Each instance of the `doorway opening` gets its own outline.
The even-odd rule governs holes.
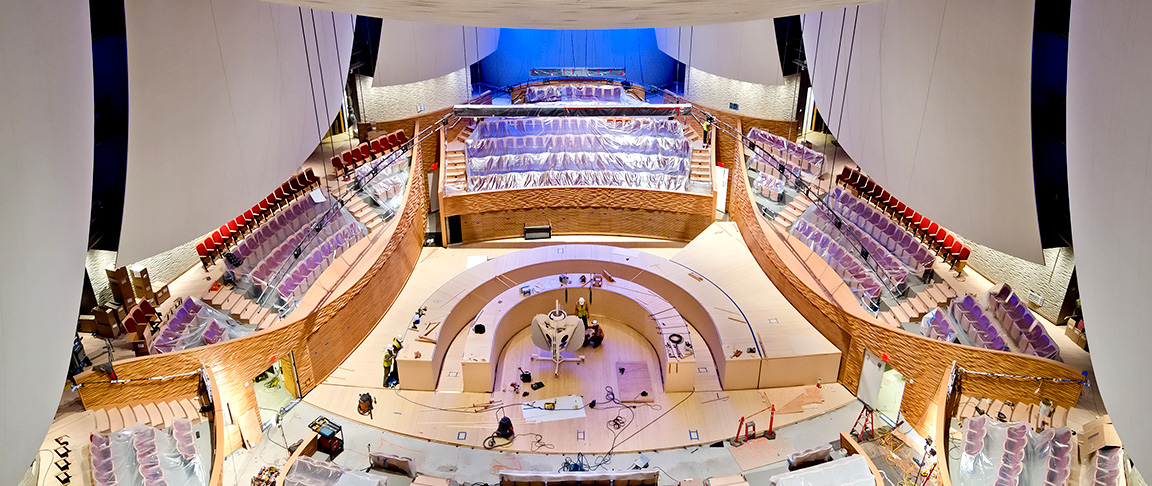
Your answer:
[[[288,355],[273,361],[270,367],[256,376],[252,382],[252,388],[256,398],[260,420],[265,429],[275,424],[278,416],[283,412],[291,408],[300,396],[296,376],[293,356],[290,352]]]

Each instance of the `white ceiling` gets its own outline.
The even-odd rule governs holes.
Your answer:
[[[640,2],[632,0],[338,0],[269,0],[274,2],[389,19],[471,26],[546,29],[598,29],[668,27],[728,23],[780,17],[857,5],[866,0],[655,0]]]

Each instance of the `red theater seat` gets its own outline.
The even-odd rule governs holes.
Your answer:
[[[408,139],[404,131],[403,130],[399,130],[395,133],[397,134],[397,139],[399,144],[405,143]]]
[[[370,141],[370,146],[371,150],[374,155],[382,155],[383,151],[378,139],[374,139]]]
[[[316,175],[312,168],[307,168],[303,174],[306,182],[308,183],[309,187],[320,188],[320,179]]]
[[[201,242],[196,245],[196,249],[199,257],[206,271],[213,261],[215,261],[211,258],[207,249],[206,242]]]
[[[952,269],[957,271],[958,277],[962,272],[970,255],[970,248],[965,245],[963,245],[959,242],[955,243],[961,247],[957,251],[953,253],[951,265]]]
[[[401,143],[396,133],[392,133],[387,136],[387,139],[390,147],[396,147]]]
[[[341,153],[341,159],[345,167],[354,167],[356,164],[356,159],[351,150],[346,150]]]

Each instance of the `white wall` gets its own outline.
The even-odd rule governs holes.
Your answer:
[[[768,85],[744,82],[715,75],[693,68],[689,68],[685,97],[689,100],[715,110],[764,119],[779,120],[793,120],[795,116],[796,104],[798,97],[799,75],[794,75],[784,78],[784,84],[776,85]],[[738,103],[738,110],[730,110],[728,105],[733,102]]]
[[[982,244],[1030,261],[1042,262],[1032,171],[1030,112],[1030,86],[1034,1],[973,0],[961,2],[942,0],[891,0],[802,16],[806,53],[816,106],[846,152],[888,191],[934,221]]]
[[[468,69],[460,69],[447,75],[427,80],[400,85],[376,87],[372,86],[373,79],[365,76],[357,76],[356,80],[362,103],[361,112],[365,122],[379,122],[410,118],[423,113],[417,110],[420,103],[425,106],[424,113],[441,109],[465,102],[471,97]]]
[[[354,21],[353,16],[249,0],[126,0],[125,7],[129,78],[129,133],[125,204],[118,263],[123,265],[161,253],[215,229],[250,208],[289,177],[312,152],[342,104]]]
[[[1152,137],[1152,98],[1147,91],[1152,82],[1152,30],[1147,27],[1152,15],[1152,3],[1142,0],[1074,0],[1071,5],[1067,102],[1067,134],[1070,210],[1078,267],[1078,282],[1095,375],[1104,401],[1126,449],[1138,468],[1146,470],[1152,463],[1152,421],[1148,421],[1148,405],[1152,400],[1152,381],[1147,373],[1152,367],[1152,333],[1146,306],[1152,294],[1152,263],[1147,254],[1152,233],[1152,200],[1146,195],[1152,182],[1148,159]]]
[[[28,469],[48,431],[60,399],[65,380],[82,288],[91,198],[94,132],[92,51],[88,1],[62,0],[50,2],[0,2],[0,145],[5,152],[0,167],[0,224],[5,230],[0,242],[0,264],[7,276],[0,281],[0,395],[0,437],[0,484],[17,485]],[[85,437],[74,437],[72,449],[77,450]],[[56,459],[44,454],[44,460]]]
[[[778,53],[773,18],[734,23],[662,28],[655,28],[658,48],[666,54],[691,67],[723,78],[766,85],[781,85],[784,81]]]
[[[442,77],[463,69],[492,53],[497,47],[500,29],[426,23],[384,19],[382,22],[375,75],[372,79],[372,86],[379,87],[409,84]]]

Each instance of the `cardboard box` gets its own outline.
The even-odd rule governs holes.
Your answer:
[[[116,338],[122,333],[122,329],[119,323],[114,323],[110,325],[102,323],[98,323],[97,328],[97,334],[104,337],[109,338]]]
[[[103,306],[99,306],[92,309],[92,315],[97,324],[102,324],[108,326],[119,323],[119,318],[114,308],[111,308]]]
[[[122,321],[123,319],[127,318],[127,314],[125,304],[106,304],[106,306],[114,310],[116,316],[118,321]]]
[[[1107,446],[1118,447],[1123,446],[1109,416],[1105,415],[1087,423],[1084,427],[1083,432],[1079,435],[1080,443],[1080,456],[1082,462],[1086,461],[1093,453],[1102,448]]]
[[[170,298],[170,292],[167,284],[155,292],[154,298],[152,299],[154,307],[158,308],[162,304]]]
[[[97,323],[95,315],[80,315],[78,323],[78,332],[85,333],[95,333],[97,330]]]
[[[107,268],[106,269],[109,279],[109,285],[113,295],[114,300],[120,302],[124,302],[130,297],[134,297],[134,292],[129,272],[126,268],[122,267],[111,271]]]
[[[149,353],[147,341],[141,332],[130,333],[126,340],[137,356],[147,356]]]
[[[144,287],[134,287],[134,294],[142,300],[154,298],[155,295],[152,289],[150,284]]]

